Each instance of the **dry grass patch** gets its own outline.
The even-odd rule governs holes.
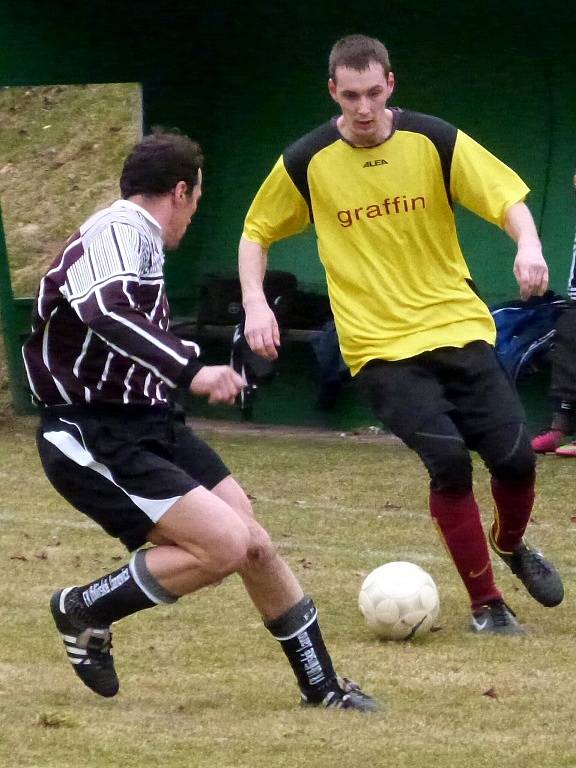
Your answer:
[[[119,197],[118,178],[127,149],[139,139],[141,118],[140,87],[135,84],[0,88],[0,113],[2,117],[2,134],[0,142],[0,194],[7,246],[13,273],[15,295],[33,295],[44,269],[58,253],[64,241],[87,216]]]

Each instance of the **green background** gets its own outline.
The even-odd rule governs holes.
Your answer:
[[[336,112],[326,90],[328,52],[335,38],[357,31],[379,37],[387,43],[398,83],[392,104],[440,116],[466,131],[513,168],[533,190],[528,200],[540,232],[551,271],[551,287],[564,293],[574,232],[573,195],[576,55],[571,37],[576,17],[574,3],[561,0],[459,3],[394,0],[382,3],[302,2],[235,2],[223,0],[217,4],[186,2],[65,2],[42,4],[24,1],[1,3],[0,46],[0,85],[30,85],[58,83],[142,82],[145,125],[178,126],[201,142],[207,156],[205,192],[201,209],[179,253],[167,263],[168,289],[175,314],[193,314],[199,286],[207,272],[234,272],[242,221],[252,197],[284,146]],[[263,390],[254,415],[258,420],[347,426],[367,420],[366,414],[353,398],[328,417],[315,411],[308,350],[299,351],[276,382]],[[489,304],[517,297],[517,288],[512,274],[513,244],[502,232],[463,211],[458,211],[461,243],[479,290]],[[275,245],[271,253],[271,267],[296,272],[303,288],[324,291],[324,279],[315,251],[314,232]],[[227,353],[215,345],[207,351],[216,360]],[[298,386],[288,386],[292,371]],[[214,416],[231,412],[217,409]]]

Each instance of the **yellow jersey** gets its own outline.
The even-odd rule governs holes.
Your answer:
[[[494,345],[495,327],[488,308],[475,292],[457,237],[453,206],[454,201],[502,228],[508,207],[524,199],[529,190],[518,175],[462,131],[438,118],[393,108],[393,131],[386,141],[374,147],[354,147],[340,135],[334,119],[306,135],[285,150],[256,195],[246,216],[243,236],[267,249],[279,240],[298,233],[315,223],[319,255],[326,272],[328,290],[343,357],[353,376],[371,359],[400,360],[444,346],[460,347],[479,339]]]

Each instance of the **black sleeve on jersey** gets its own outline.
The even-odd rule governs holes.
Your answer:
[[[445,189],[449,203],[452,207],[452,199],[450,189],[450,182],[451,166],[458,129],[452,125],[438,118],[420,113],[401,110],[396,127],[400,130],[405,130],[424,135],[432,141],[438,152],[440,159]]]
[[[287,148],[283,154],[284,165],[289,176],[307,204],[311,223],[313,220],[313,215],[307,173],[308,166],[313,156],[318,152],[341,138],[335,124],[329,121],[301,138]]]

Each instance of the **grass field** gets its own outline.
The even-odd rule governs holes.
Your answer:
[[[566,600],[558,609],[546,610],[535,604],[500,563],[495,568],[508,600],[531,632],[527,638],[481,639],[467,632],[468,614],[464,592],[427,516],[425,474],[408,450],[395,443],[355,438],[313,438],[204,431],[203,436],[220,452],[252,496],[258,514],[320,608],[321,623],[339,671],[360,682],[383,703],[382,712],[369,717],[353,713],[301,710],[290,670],[274,640],[265,631],[236,577],[181,601],[175,608],[155,608],[117,624],[114,641],[122,692],[113,700],[101,700],[76,680],[48,616],[47,601],[54,587],[86,581],[117,566],[126,558],[121,547],[61,501],[44,480],[34,448],[34,420],[8,419],[0,430],[0,548],[2,647],[0,654],[0,765],[4,768],[130,768],[134,766],[181,768],[387,766],[402,768],[427,766],[553,768],[576,765],[574,670],[576,666],[574,630],[576,504],[573,497],[573,463],[553,457],[540,460],[540,492],[529,537],[554,558],[566,579]],[[371,637],[356,608],[357,591],[365,574],[377,565],[396,558],[419,562],[437,580],[442,604],[440,630],[415,643],[382,643]],[[484,511],[490,510],[485,469],[476,465],[477,494]]]

